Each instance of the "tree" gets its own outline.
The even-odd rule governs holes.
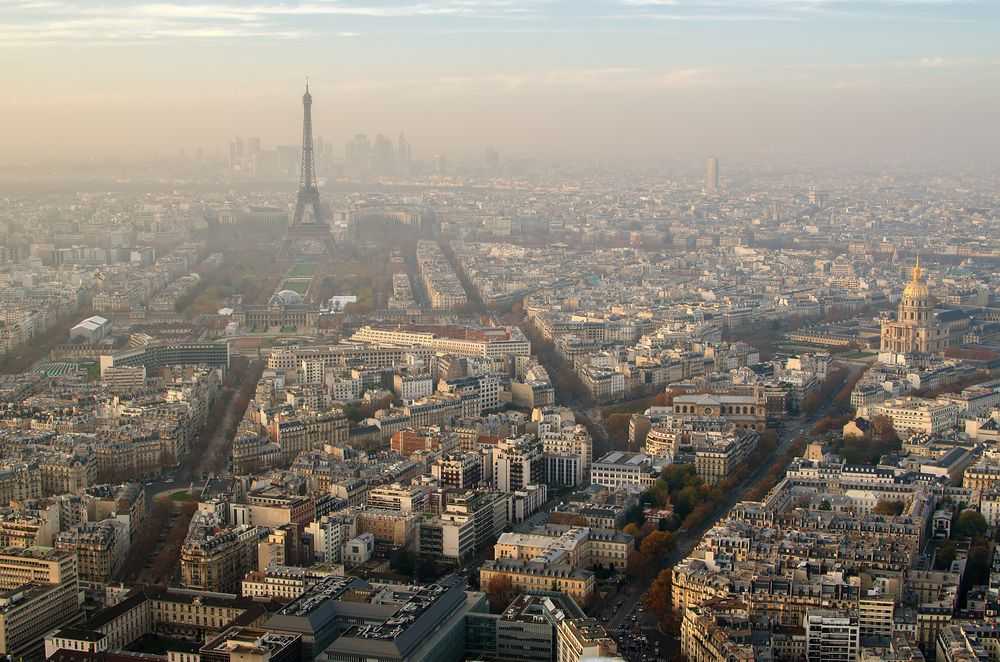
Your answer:
[[[984,585],[989,582],[991,553],[989,541],[981,540],[975,543],[971,546],[968,554],[965,575],[963,578],[963,584],[967,586]]]
[[[678,392],[669,388],[655,397],[653,402],[654,406],[665,407],[672,406],[674,398]]]
[[[876,505],[873,511],[876,514],[888,516],[897,516],[901,515],[904,509],[904,505],[901,501],[879,500]]]
[[[695,467],[691,464],[671,464],[661,472],[661,478],[667,483],[671,495],[686,486],[700,481],[697,475]]]
[[[980,538],[985,534],[988,528],[988,524],[982,514],[975,510],[967,509],[961,512],[955,524],[952,529],[952,537],[975,538]]]
[[[654,562],[661,561],[675,546],[672,535],[668,532],[656,530],[650,533],[644,538],[640,546],[640,552],[647,562]]]
[[[678,625],[672,607],[672,572],[669,568],[661,571],[652,583],[644,598],[644,605],[656,615],[661,628],[666,631],[676,631]]]
[[[626,509],[624,518],[627,523],[641,526],[645,520],[645,516],[642,505],[638,504],[634,504]]]
[[[945,542],[937,548],[934,563],[934,567],[939,570],[945,570],[949,568],[956,557],[957,553],[955,545],[950,542]]]
[[[821,403],[819,394],[816,390],[810,393],[801,401],[800,406],[801,411],[811,416],[817,411]]]
[[[640,526],[633,522],[626,525],[623,530],[624,534],[630,535],[637,541],[639,540],[641,532]]]
[[[611,440],[615,443],[616,446],[624,448],[627,444],[628,440],[628,431],[631,415],[627,413],[613,413],[608,416],[605,421],[605,427]]]
[[[762,458],[767,458],[774,452],[777,447],[777,433],[772,427],[764,430],[760,435],[755,453]]]
[[[416,566],[416,557],[411,551],[401,548],[394,551],[390,554],[389,563],[391,568],[396,572],[402,575],[412,576]]]
[[[850,401],[853,390],[864,373],[863,371],[858,371],[849,377],[833,398],[833,405],[836,410],[846,412],[851,410],[851,406]]]
[[[487,586],[483,587],[493,613],[502,613],[514,598],[514,593],[512,580],[507,575],[496,575],[489,581]]]
[[[158,534],[166,528],[171,509],[170,503],[164,498],[155,499],[149,513],[143,523],[136,541],[131,547],[120,572],[120,576],[130,581],[138,580],[143,570],[144,563],[150,558],[155,558],[158,547]]]
[[[653,498],[654,499],[650,502],[659,508],[661,508],[670,502],[670,491],[668,483],[662,479],[658,479],[648,491]]]
[[[893,421],[888,417],[883,415],[881,416],[875,416],[871,419],[873,435],[876,440],[883,443],[899,443],[899,438],[894,428]]]
[[[671,532],[676,531],[680,526],[680,522],[675,515],[672,515],[668,518],[660,518],[657,525],[657,530]]]
[[[717,499],[701,502],[683,521],[683,528],[688,529],[692,529],[704,524],[713,513]]]
[[[421,559],[416,563],[415,576],[419,582],[430,582],[435,580],[441,575],[435,563],[427,559]]]
[[[549,523],[553,524],[586,527],[588,524],[586,517],[578,513],[564,512],[552,512],[549,517]]]

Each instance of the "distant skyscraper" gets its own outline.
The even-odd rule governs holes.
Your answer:
[[[706,162],[705,179],[704,189],[706,194],[713,194],[718,192],[719,186],[719,165],[717,157],[709,157]]]
[[[442,175],[447,174],[448,168],[447,156],[438,154],[434,156],[434,168],[435,174]]]
[[[242,160],[244,153],[244,142],[240,137],[236,137],[230,142],[229,149],[229,163],[231,168],[237,168]]]
[[[351,172],[356,175],[361,175],[366,174],[370,167],[371,155],[371,144],[367,135],[359,133],[346,145],[345,154],[347,165]]]
[[[400,170],[403,174],[409,174],[410,166],[412,159],[412,149],[404,134],[401,132],[398,139],[397,158]]]
[[[392,143],[387,137],[380,133],[376,135],[374,146],[373,157],[374,155],[374,170],[379,175],[389,175],[394,173],[394,147]]]

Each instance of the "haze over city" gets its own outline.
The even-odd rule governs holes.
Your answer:
[[[91,2],[7,0],[0,4],[0,136],[6,162],[30,163],[115,157],[133,160],[175,155],[181,149],[220,155],[232,135],[257,135],[268,145],[297,142],[288,102],[308,75],[317,96],[316,133],[339,145],[358,132],[406,133],[424,154],[447,153],[454,159],[480,154],[486,146],[530,158],[675,162],[717,153],[741,164],[789,159],[812,165],[995,166],[1000,137],[994,122],[1000,107],[1000,4],[986,0],[441,0],[348,0],[324,2]]]
[[[0,0],[0,661],[80,662],[1000,662],[1000,0],[107,0]]]

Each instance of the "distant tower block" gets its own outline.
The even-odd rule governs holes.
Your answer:
[[[714,194],[718,192],[719,188],[719,163],[717,157],[709,157],[706,161],[705,178],[704,189],[706,194]]]

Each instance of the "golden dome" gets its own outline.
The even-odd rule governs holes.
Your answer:
[[[930,294],[929,289],[926,283],[923,279],[923,274],[918,257],[912,272],[912,276],[911,280],[903,291],[903,295],[904,299],[914,300],[929,299]]]

